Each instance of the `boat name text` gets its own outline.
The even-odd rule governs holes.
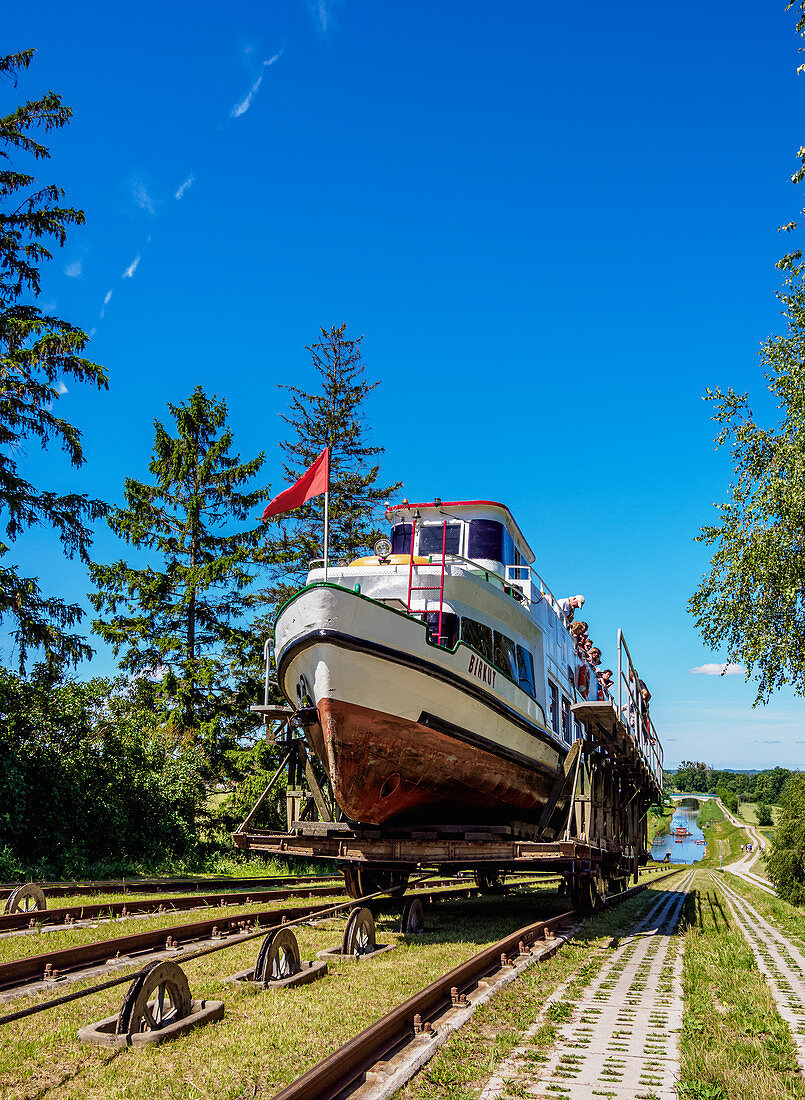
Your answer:
[[[472,673],[484,682],[494,688],[495,682],[496,672],[480,658],[472,654],[469,660],[468,673]]]

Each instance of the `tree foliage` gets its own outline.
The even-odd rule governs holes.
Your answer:
[[[52,258],[52,241],[63,247],[69,227],[83,224],[84,212],[61,204],[65,193],[55,184],[40,186],[33,175],[11,168],[12,155],[24,155],[35,161],[49,158],[49,149],[32,135],[38,130],[46,133],[66,126],[72,113],[56,93],[48,92],[39,99],[24,103],[0,119],[0,533],[0,621],[15,637],[18,665],[23,671],[30,651],[37,651],[49,662],[74,664],[91,653],[83,638],[71,631],[83,616],[79,606],[42,593],[37,578],[25,576],[7,559],[15,542],[29,529],[38,524],[54,530],[66,555],[87,560],[91,537],[90,524],[104,513],[105,504],[78,493],[60,493],[35,487],[25,476],[22,458],[31,442],[44,449],[53,443],[61,448],[74,468],[84,463],[80,431],[54,411],[68,380],[106,387],[105,370],[81,355],[89,339],[83,331],[23,300],[26,295],[40,295],[40,266]],[[0,58],[0,77],[13,81],[31,64],[33,49]]]
[[[191,856],[196,848],[195,822],[204,798],[200,754],[195,750],[178,750],[154,716],[153,687],[146,681],[94,679],[87,683],[74,682],[40,664],[26,680],[0,668],[0,864],[4,878],[25,874],[41,877],[83,876],[90,865],[110,868],[121,863],[147,864]]]
[[[779,296],[785,321],[785,331],[763,343],[760,355],[768,388],[778,408],[777,424],[764,427],[754,415],[748,394],[720,388],[706,390],[706,399],[714,404],[718,447],[729,446],[734,472],[728,499],[718,506],[719,522],[703,527],[698,540],[713,548],[710,569],[687,605],[706,643],[714,649],[725,649],[728,662],[742,663],[757,682],[756,705],[784,685],[791,685],[797,694],[805,695],[805,544],[805,275],[802,250],[795,247],[777,263],[785,278]],[[805,149],[797,150],[798,167],[791,179],[797,185],[805,180]],[[797,0],[797,32],[805,36],[805,2]],[[780,229],[789,234],[798,229],[793,220]]]
[[[783,789],[780,801],[781,807],[777,825],[771,839],[771,846],[767,861],[767,872],[780,897],[796,905],[805,905],[805,773],[793,773]]]
[[[291,433],[280,445],[284,458],[283,470],[288,484],[295,482],[326,446],[330,446],[329,551],[331,561],[347,560],[369,551],[382,532],[378,527],[379,507],[402,486],[400,482],[384,486],[379,483],[379,458],[385,449],[369,444],[364,401],[380,382],[367,382],[361,351],[362,336],[352,340],[345,335],[347,325],[320,330],[321,339],[308,347],[318,384],[311,392],[295,385],[281,386],[290,394],[290,410],[283,418]],[[270,545],[274,561],[273,584],[266,594],[268,604],[275,607],[305,581],[310,561],[323,558],[323,498],[318,496],[290,514],[276,518]]]
[[[125,506],[113,509],[108,519],[112,529],[134,549],[143,553],[143,565],[134,565],[125,560],[90,566],[96,589],[91,598],[99,617],[92,626],[113,648],[125,670],[157,680],[156,699],[176,737],[203,745],[209,759],[215,761],[244,721],[258,689],[244,666],[244,654],[251,654],[255,643],[243,620],[256,599],[253,584],[256,567],[263,559],[263,527],[253,523],[258,506],[268,495],[266,488],[241,488],[254,481],[264,462],[263,454],[245,462],[230,452],[234,441],[224,402],[196,388],[187,403],[168,406],[176,428],[173,435],[157,420],[149,483],[130,478],[125,481]]]
[[[758,802],[756,809],[757,824],[760,826],[769,826],[773,825],[773,816],[771,807],[766,802]]]

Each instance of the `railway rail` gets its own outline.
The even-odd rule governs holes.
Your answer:
[[[152,892],[208,892],[217,893],[222,890],[239,889],[248,886],[251,890],[275,888],[285,886],[328,882],[339,878],[338,873],[247,878],[240,876],[173,878],[145,878],[112,880],[41,882],[37,884],[47,897],[59,897],[89,895],[108,893],[120,894]],[[23,880],[0,884],[0,895],[9,894],[23,884]]]
[[[527,966],[559,948],[568,937],[556,934],[579,918],[577,911],[569,910],[554,917],[517,929],[430,985],[379,1020],[279,1093],[274,1100],[302,1100],[306,1097],[335,1100],[364,1079],[372,1080],[373,1066],[384,1065],[380,1077],[387,1080],[388,1059],[410,1044],[411,1037],[418,1033],[427,1041],[412,1049],[418,1061],[411,1073],[437,1050],[432,1021],[438,1020],[441,1032],[444,1011],[457,1027],[473,1011],[478,999],[478,987],[488,987],[480,999],[491,996],[497,986],[509,980]],[[315,917],[333,915],[378,900],[388,901],[387,892],[379,891],[373,895],[332,905],[270,911],[263,915],[275,923],[256,930],[238,932],[217,942],[197,945],[179,960],[184,966],[207,955]],[[0,1016],[0,1025],[20,1019],[125,983],[133,985],[148,972],[148,966],[141,970],[128,972],[95,985]],[[654,884],[688,869],[682,866],[671,870],[653,867],[647,879],[606,900],[605,905],[615,905]],[[424,896],[447,899],[478,892],[474,883],[457,888],[427,892]],[[162,939],[170,930],[163,929],[151,934]],[[410,885],[422,888],[426,879],[420,879]],[[472,994],[472,1003],[467,1007],[467,994]],[[105,941],[103,954],[113,941]],[[402,1057],[410,1060],[410,1047]]]
[[[342,909],[352,908],[358,903],[351,900],[335,906],[310,905],[264,909],[246,914],[210,917],[204,920],[146,931],[61,949],[0,963],[0,1000],[9,1000],[10,996],[26,990],[33,983],[48,983],[70,976],[81,975],[90,968],[138,961],[135,956],[163,952],[173,953],[202,940],[227,940],[235,944],[256,935],[265,934],[270,927],[293,924],[303,920],[321,917]],[[437,885],[418,893],[410,893],[405,896],[438,899],[451,899],[478,894],[477,885],[469,883],[444,889]],[[335,892],[343,896],[343,888]]]
[[[273,1100],[336,1100],[350,1090],[382,1060],[403,1047],[417,1034],[433,1032],[432,1021],[447,1009],[466,1003],[466,994],[481,981],[512,965],[513,960],[526,954],[538,941],[550,938],[555,932],[576,922],[581,915],[573,909],[552,918],[525,926],[494,943],[432,983],[363,1031],[338,1050],[320,1062],[275,1096]],[[645,881],[607,898],[603,905],[617,905],[647,888]],[[689,869],[685,865],[651,879],[653,884]]]

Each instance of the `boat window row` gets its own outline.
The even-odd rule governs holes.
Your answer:
[[[474,649],[493,667],[502,672],[516,683],[533,698],[536,698],[533,656],[528,649],[497,630],[466,616],[461,618],[452,612],[443,612],[440,619],[439,612],[429,612],[424,615],[430,641],[453,649],[460,639]]]
[[[569,744],[582,737],[581,725],[574,719],[571,709],[571,701],[565,694],[561,693],[557,685],[550,678],[548,682],[549,694],[549,708],[551,728],[556,735],[563,738]]]
[[[493,561],[508,565],[521,565],[523,558],[513,539],[502,523],[493,520],[473,519],[468,523],[469,531],[465,556],[472,560]],[[462,555],[462,528],[467,524],[434,522],[418,525],[417,532],[418,543],[416,551],[420,556],[441,555],[443,551],[449,555]],[[413,524],[409,523],[393,525],[391,536],[392,554],[411,554]]]

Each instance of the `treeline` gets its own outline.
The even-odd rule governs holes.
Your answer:
[[[719,788],[731,792],[738,800],[774,804],[778,804],[783,788],[794,772],[780,766],[753,773],[714,769],[703,762],[682,762],[676,772],[666,774],[666,783],[676,790],[703,793],[716,792]]]
[[[228,832],[276,768],[276,754],[247,708],[263,699],[264,646],[276,610],[322,552],[322,498],[265,525],[258,520],[263,503],[274,495],[265,476],[266,454],[240,458],[224,400],[197,385],[184,401],[155,410],[153,449],[142,457],[141,476],[126,477],[117,504],[30,484],[22,464],[29,449],[57,443],[75,468],[86,464],[80,431],[55,411],[71,383],[107,388],[106,371],[82,356],[90,337],[71,324],[39,309],[40,265],[53,258],[47,244],[64,245],[70,227],[83,223],[84,212],[65,206],[61,189],[11,165],[25,155],[32,166],[50,155],[34,135],[66,126],[72,113],[53,92],[0,119],[0,622],[5,636],[0,671],[0,878],[28,874],[44,877],[195,863],[229,847]],[[376,512],[400,486],[381,483],[378,463],[383,449],[370,444],[364,419],[366,398],[378,383],[366,380],[360,338],[350,339],[344,325],[324,329],[310,346],[312,386],[283,385],[288,397],[276,481],[293,483],[327,445],[330,449],[330,554],[335,561],[369,551],[379,535]],[[41,588],[39,578],[25,575],[25,533],[36,524],[53,530],[65,554],[85,562],[95,619],[87,625],[83,608]],[[108,644],[117,658],[120,675],[111,679],[82,679],[81,665],[92,653],[93,633]],[[106,522],[120,541],[115,561],[95,561],[91,542],[97,522]],[[31,50],[0,59],[0,74],[15,84],[33,61]],[[263,823],[280,824],[276,803],[265,807]]]

